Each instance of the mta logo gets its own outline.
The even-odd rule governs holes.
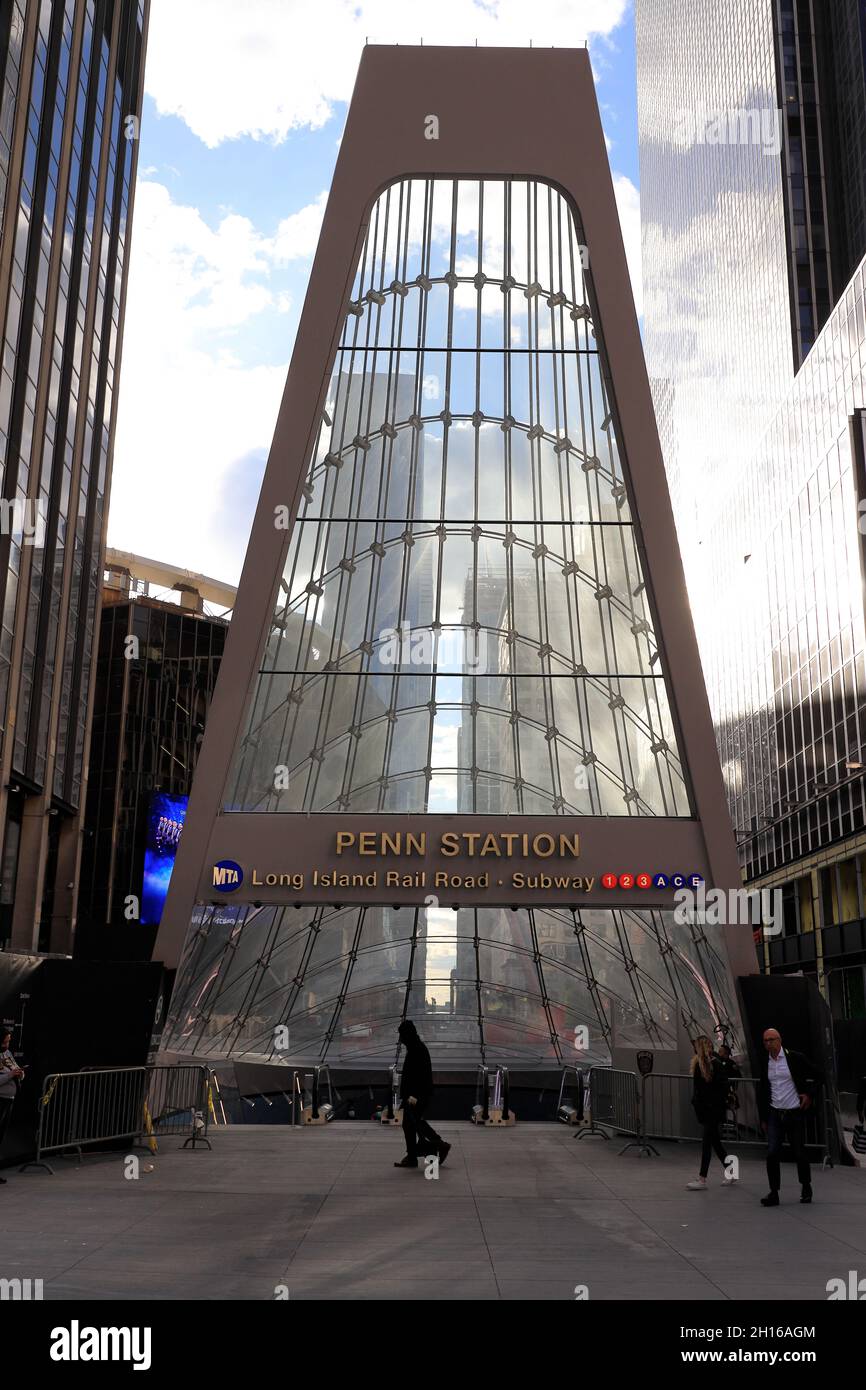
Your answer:
[[[228,860],[221,860],[213,866],[213,887],[218,891],[226,893],[237,890],[242,884],[244,875],[241,866],[234,861]]]

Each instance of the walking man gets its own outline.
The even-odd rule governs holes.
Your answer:
[[[393,1166],[404,1168],[418,1168],[419,1142],[425,1153],[436,1153],[440,1165],[444,1163],[451,1146],[436,1133],[422,1116],[433,1095],[432,1067],[429,1052],[418,1035],[415,1024],[408,1020],[403,1020],[398,1027],[398,1038],[407,1050],[402,1069],[400,1094],[403,1114],[402,1126],[407,1148],[406,1157]]]
[[[762,1126],[768,1138],[766,1162],[770,1191],[760,1202],[767,1208],[779,1205],[781,1169],[780,1159],[783,1142],[787,1139],[796,1162],[801,1189],[801,1203],[810,1203],[812,1199],[811,1172],[805,1153],[805,1133],[806,1111],[812,1107],[816,1083],[820,1080],[819,1069],[801,1053],[783,1048],[780,1033],[776,1029],[768,1028],[763,1035],[765,1054],[758,1090],[758,1103]]]

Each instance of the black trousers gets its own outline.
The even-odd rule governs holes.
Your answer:
[[[1,1150],[14,1105],[14,1098],[0,1098],[0,1150]]]
[[[442,1140],[422,1116],[428,1102],[420,1102],[413,1106],[406,1099],[402,1103],[403,1117],[402,1126],[407,1148],[407,1156],[411,1159],[418,1159],[419,1142],[425,1149],[436,1150],[441,1146]]]
[[[811,1185],[811,1169],[805,1155],[805,1112],[800,1109],[777,1110],[771,1107],[768,1120],[768,1144],[766,1162],[770,1190],[777,1193],[780,1188],[781,1172],[780,1157],[783,1144],[786,1137],[797,1165],[798,1177],[802,1186]]]
[[[709,1170],[711,1159],[711,1152],[715,1152],[721,1163],[725,1164],[727,1156],[719,1134],[720,1119],[717,1117],[703,1121],[702,1152],[700,1171],[700,1176],[705,1178]]]

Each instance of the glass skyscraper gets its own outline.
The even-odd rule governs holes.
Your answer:
[[[837,1014],[866,1013],[866,858],[866,642],[864,638],[862,418],[866,400],[866,227],[862,218],[866,188],[866,6],[862,0],[768,0],[691,6],[689,26],[671,0],[639,0],[636,6],[646,354],[742,868],[750,883],[783,892],[785,932],[762,945],[767,968],[803,969],[828,985]]]
[[[96,609],[100,594],[106,496],[109,487],[147,17],[147,0],[10,0],[0,8],[0,299],[0,456],[2,460],[0,547],[0,721],[2,725],[0,943],[20,949],[69,950],[73,934]]]
[[[684,726],[704,713],[703,695],[677,710],[676,649],[691,640],[669,512],[661,511],[648,556],[653,439],[625,423],[641,389],[639,346],[622,253],[607,279],[601,218],[616,216],[586,54],[395,48],[366,50],[287,386],[302,393],[278,427],[156,953],[169,963],[186,936],[163,1046],[172,1053],[282,1061],[274,1029],[285,1024],[292,1058],[378,1067],[394,1059],[396,1023],[406,1015],[418,1022],[437,1062],[466,1068],[482,1060],[556,1066],[574,1058],[577,1033],[587,1030],[586,1060],[609,1060],[615,1047],[652,1046],[673,1053],[695,1031],[737,1032],[732,969],[750,968],[751,931],[732,942],[675,920],[669,884],[652,883],[658,871],[723,876],[724,856],[708,848],[724,800],[706,724]],[[572,199],[543,168],[554,117],[533,96],[558,78],[576,89],[595,143],[579,167],[598,171],[599,185]],[[490,140],[486,101],[501,109],[508,64],[528,87],[511,119],[526,120],[538,177],[513,175],[508,129]],[[416,80],[418,154],[405,154],[376,129],[383,91],[400,111],[401,85]],[[604,327],[606,294],[613,346],[631,334],[638,354],[634,375],[619,381]],[[365,163],[373,147],[401,166],[383,180]],[[424,142],[428,111],[442,112],[442,145]],[[362,218],[350,265],[331,239],[353,237]],[[337,323],[328,324],[330,286],[342,286]],[[550,862],[565,841],[582,868]],[[603,885],[601,871],[618,859],[623,882]],[[705,868],[695,861],[699,823],[707,837]],[[316,401],[314,431],[305,445],[304,410]],[[406,165],[424,157],[433,172],[408,176]],[[462,68],[471,110],[458,112]],[[458,172],[473,157],[486,176]],[[274,532],[292,511],[284,546]],[[351,200],[362,179],[366,204]]]

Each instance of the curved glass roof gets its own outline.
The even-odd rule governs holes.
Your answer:
[[[676,924],[669,912],[622,910],[405,907],[238,907],[200,907],[179,974],[164,1047],[197,1055],[387,1066],[396,1060],[396,1026],[405,1015],[415,1021],[437,1065],[467,1066],[480,1061],[532,1065],[607,1063],[612,1036],[619,1046],[676,1049],[678,1017],[692,1034],[728,1024],[734,1009],[724,961],[699,928]]]
[[[602,352],[587,296],[586,250],[566,200],[546,184],[442,180],[409,180],[383,192],[371,216],[322,420],[225,809],[268,812],[451,812],[630,816],[690,814],[606,386]]]

